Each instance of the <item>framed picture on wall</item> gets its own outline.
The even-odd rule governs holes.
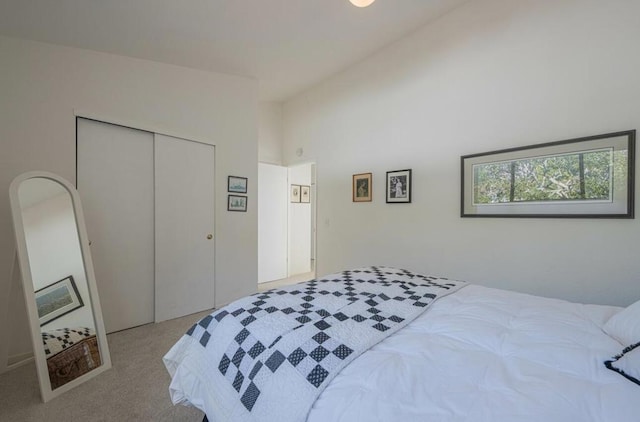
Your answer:
[[[71,274],[63,279],[56,282],[35,292],[36,305],[40,324],[42,326],[50,322],[83,306],[84,304]]]
[[[300,203],[301,201],[301,186],[299,185],[291,185],[291,202],[294,203]]]
[[[412,182],[411,178],[412,172],[411,169],[391,171],[386,173],[386,203],[411,203],[411,188]]]
[[[578,218],[634,218],[634,208],[635,130],[625,131],[532,145],[461,156],[461,217]]]
[[[352,183],[352,197],[353,202],[372,202],[372,173],[353,174]]]
[[[248,179],[244,177],[228,176],[228,192],[241,193],[247,193]]]
[[[228,211],[247,212],[247,197],[238,195],[228,195]]]
[[[301,201],[299,202],[306,203],[310,203],[310,186],[301,185]]]

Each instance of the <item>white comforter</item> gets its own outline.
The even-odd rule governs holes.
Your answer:
[[[353,361],[336,376],[318,398],[307,417],[309,422],[401,421],[450,422],[577,422],[588,421],[611,422],[640,422],[640,387],[604,367],[603,361],[621,352],[624,347],[601,330],[608,318],[622,308],[577,304],[477,286],[469,285],[431,305],[429,309],[403,329],[382,341]],[[206,386],[186,379],[179,382],[182,391],[174,392],[179,402],[205,408],[208,398]]]
[[[640,421],[640,387],[604,367],[603,361],[620,352],[623,346],[600,330],[609,317],[621,309],[614,307],[576,304],[471,285],[440,300],[423,314],[402,330],[370,349],[344,369],[324,391],[314,405],[308,417],[309,422],[346,421],[446,421],[491,422],[512,421],[559,422],[592,421],[613,422]]]

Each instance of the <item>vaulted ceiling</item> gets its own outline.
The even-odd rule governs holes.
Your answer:
[[[264,101],[282,101],[363,59],[469,0],[377,0],[368,8],[356,8],[345,0],[0,0],[0,35],[64,45],[150,60],[204,70],[244,76],[259,79],[260,99]]]

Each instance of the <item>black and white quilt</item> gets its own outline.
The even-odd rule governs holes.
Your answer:
[[[174,383],[201,383],[209,396],[206,401],[211,408],[204,409],[210,421],[304,421],[316,398],[337,373],[356,357],[413,320],[438,298],[454,292],[467,283],[415,274],[408,271],[384,267],[368,267],[335,274],[308,282],[276,289],[246,297],[210,314],[194,325],[166,355],[163,361],[172,376],[172,398],[175,404],[185,399],[176,393],[182,389]],[[204,403],[191,403],[198,406]]]
[[[44,331],[41,333],[46,357],[47,359],[76,344],[84,340],[95,336],[95,332],[93,329],[85,327],[75,327],[73,328],[64,328],[48,331]]]

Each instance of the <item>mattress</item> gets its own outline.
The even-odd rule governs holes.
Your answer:
[[[603,361],[620,352],[622,345],[602,331],[602,325],[621,308],[579,304],[470,285],[441,299],[404,329],[373,347],[345,368],[324,391],[311,409],[308,422],[335,421],[468,421],[481,422],[518,421],[608,421],[640,421],[640,388],[604,366]]]
[[[307,416],[309,422],[342,421],[472,421],[476,422],[525,421],[637,421],[640,414],[640,387],[605,367],[603,362],[620,352],[623,346],[602,331],[604,323],[622,308],[607,306],[578,304],[468,284],[456,292],[439,299],[409,324],[361,354],[334,377],[315,401]],[[171,385],[173,402],[212,410],[211,388],[202,375],[181,371],[180,379],[174,378]],[[270,420],[268,415],[255,415],[255,420]],[[210,362],[211,371],[216,371],[216,362]],[[289,399],[293,402],[297,399],[293,394]],[[185,367],[195,367],[190,361]]]

